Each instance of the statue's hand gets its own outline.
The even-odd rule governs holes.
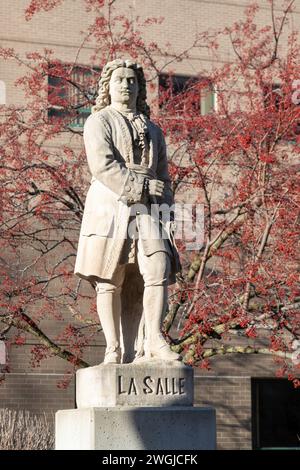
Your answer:
[[[153,180],[149,180],[149,185],[148,189],[150,197],[151,196],[161,196],[163,195],[164,187],[164,182],[160,181],[161,180],[151,179]]]

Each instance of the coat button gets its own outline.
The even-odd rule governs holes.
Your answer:
[[[130,190],[131,192],[131,187],[129,186],[125,186],[125,190],[129,192]]]
[[[129,180],[133,182],[134,181],[134,177],[132,175],[131,177],[130,175]]]

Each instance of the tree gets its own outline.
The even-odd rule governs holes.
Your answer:
[[[258,6],[254,4],[246,10],[244,18],[221,31],[200,33],[195,39],[190,49],[177,54],[153,42],[147,45],[141,32],[147,25],[162,22],[160,18],[131,21],[116,12],[114,0],[84,0],[87,9],[95,11],[95,19],[82,43],[95,45],[89,66],[81,76],[75,74],[78,63],[62,64],[48,48],[43,54],[34,52],[26,58],[31,61],[25,64],[15,50],[1,48],[1,58],[13,59],[27,67],[27,73],[15,83],[25,89],[27,101],[23,108],[1,107],[1,132],[3,139],[1,170],[1,190],[3,203],[1,213],[1,320],[4,336],[11,327],[16,328],[15,342],[23,344],[26,332],[35,335],[41,343],[32,350],[34,363],[50,355],[58,355],[77,367],[87,365],[83,358],[84,348],[99,330],[93,301],[88,319],[80,314],[80,304],[92,300],[93,294],[74,279],[73,266],[87,180],[86,160],[81,142],[82,130],[72,125],[94,101],[101,67],[110,58],[129,56],[143,64],[148,73],[149,88],[155,89],[156,78],[198,48],[210,48],[218,58],[218,45],[226,40],[232,47],[232,60],[209,71],[199,70],[199,77],[189,82],[180,94],[173,93],[172,73],[160,95],[163,114],[156,105],[154,118],[164,130],[169,142],[170,168],[175,195],[187,194],[204,208],[204,243],[198,250],[187,251],[187,240],[179,240],[184,270],[170,294],[169,311],[164,323],[165,331],[174,349],[182,353],[187,363],[209,368],[209,357],[220,354],[240,353],[271,354],[280,362],[279,374],[288,374],[297,386],[300,325],[297,246],[299,237],[297,166],[299,162],[299,126],[300,112],[297,87],[299,43],[296,33],[290,34],[283,49],[281,45],[294,1],[284,1],[281,16],[275,17],[274,1],[270,1],[270,25],[259,28],[255,22]],[[70,310],[74,319],[55,339],[40,326],[43,318],[62,319],[62,309]],[[217,93],[218,109],[204,115],[199,112],[199,96],[204,96],[210,88]],[[64,0],[32,0],[26,11],[27,20],[40,11],[53,9]],[[232,336],[241,340],[238,346],[229,344]],[[76,90],[76,100],[65,90]],[[67,350],[58,345],[63,342],[70,344]],[[51,145],[58,140],[64,144],[59,147]],[[75,142],[81,144],[80,151],[73,146]]]

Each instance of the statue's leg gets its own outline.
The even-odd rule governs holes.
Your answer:
[[[145,348],[145,356],[148,358],[156,358],[166,360],[179,360],[180,356],[176,353],[170,350],[169,346],[166,342],[161,332],[161,323],[166,311],[168,295],[167,287],[170,268],[170,259],[168,254],[162,251],[154,253],[147,257],[143,252],[141,244],[139,242],[138,257],[139,268],[144,280],[144,287],[143,306],[145,318],[145,327],[146,333]]]
[[[125,274],[125,266],[123,265],[118,267],[111,281],[104,280],[97,282],[96,286],[97,298],[97,310],[106,341],[106,348],[104,360],[104,363],[121,363],[120,332],[121,302],[121,292]]]

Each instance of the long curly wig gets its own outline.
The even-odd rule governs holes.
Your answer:
[[[146,87],[146,83],[142,66],[129,60],[116,59],[116,60],[107,63],[104,67],[102,71],[101,76],[99,83],[99,88],[95,106],[92,107],[92,113],[99,111],[104,108],[110,104],[109,84],[113,71],[121,67],[132,68],[135,72],[137,77],[139,89],[137,100],[137,111],[145,115],[150,119],[150,108],[146,101],[147,96]]]

